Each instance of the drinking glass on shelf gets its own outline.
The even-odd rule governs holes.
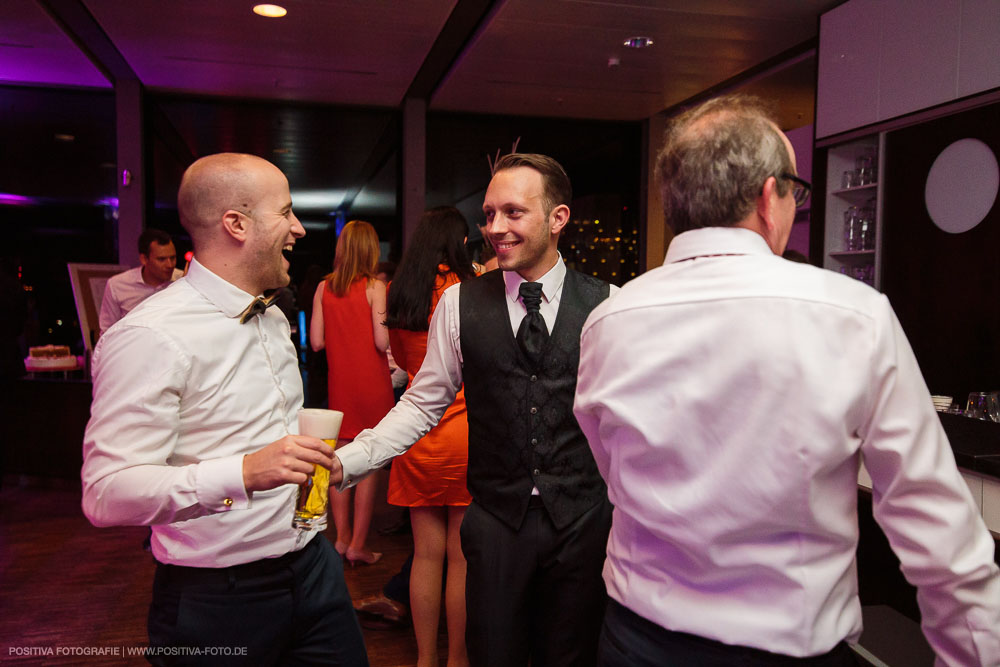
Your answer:
[[[986,404],[986,414],[989,419],[994,422],[1000,422],[1000,392],[993,391],[995,392],[988,392]]]
[[[965,415],[972,418],[981,419],[983,415],[983,409],[979,401],[979,392],[971,392],[968,397]]]
[[[856,185],[868,185],[875,182],[874,169],[874,157],[869,154],[858,156],[855,161],[856,171]]]
[[[856,170],[845,170],[842,175],[841,185],[842,189],[849,189],[858,186],[858,174]]]
[[[861,228],[861,220],[857,206],[851,206],[844,211],[844,249],[850,251],[862,249]]]
[[[875,247],[875,225],[874,206],[867,205],[860,209],[858,214],[860,221],[861,230],[860,237],[860,249],[867,250],[873,250]]]
[[[997,403],[997,394],[994,392],[973,392],[969,394],[966,412],[967,417],[983,420],[996,421],[1000,420],[1000,408]]]

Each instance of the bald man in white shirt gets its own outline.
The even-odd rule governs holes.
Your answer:
[[[94,401],[84,440],[83,509],[95,526],[152,525],[152,552],[157,562],[149,620],[150,660],[156,664],[175,661],[178,655],[197,664],[216,664],[222,655],[256,665],[303,664],[368,665],[362,637],[344,580],[341,560],[319,531],[292,528],[295,493],[317,464],[330,468],[333,451],[319,439],[297,435],[297,411],[302,405],[303,391],[287,319],[276,309],[256,308],[264,292],[289,284],[286,254],[305,233],[293,212],[287,179],[273,164],[251,155],[219,154],[199,159],[185,171],[177,201],[181,220],[193,239],[196,255],[186,277],[144,301],[101,337],[94,354]]]

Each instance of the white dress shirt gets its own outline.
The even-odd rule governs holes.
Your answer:
[[[391,411],[372,429],[364,430],[352,443],[336,450],[344,469],[344,481],[340,488],[347,488],[395,456],[401,454],[436,425],[463,383],[459,306],[460,288],[459,283],[445,290],[429,324],[426,356],[410,387]],[[540,311],[550,332],[555,324],[567,269],[560,255],[553,267],[537,281],[543,285]],[[524,280],[517,272],[503,273],[511,328],[515,335],[526,312],[519,295],[519,286]],[[612,294],[618,288],[611,285]]]
[[[112,325],[133,309],[141,302],[153,294],[164,289],[183,276],[183,272],[175,268],[170,281],[157,286],[151,286],[144,281],[141,272],[143,267],[139,266],[115,275],[110,278],[105,286],[99,318],[99,326],[102,334]]]
[[[302,383],[286,317],[275,307],[241,325],[238,316],[254,298],[193,260],[187,276],[144,302],[100,337],[94,356],[94,398],[84,440],[83,510],[94,525],[153,525],[152,551],[158,562],[198,567],[223,567],[281,555],[302,548],[316,533],[291,528],[297,487],[290,485],[248,494],[243,486],[243,457],[297,430],[297,410],[302,406]]]
[[[948,665],[1000,665],[1000,580],[993,559],[993,542],[962,479],[909,344],[885,296],[853,279],[775,256],[758,233],[738,228],[709,228],[681,233],[671,243],[664,265],[632,281],[612,300],[594,309],[583,329],[575,414],[590,444],[615,508],[604,577],[612,599],[665,628],[793,656],[821,655],[842,640],[856,641],[863,630],[855,562],[857,477],[861,458],[872,477],[874,510],[910,582],[918,586],[925,634],[940,658]]]

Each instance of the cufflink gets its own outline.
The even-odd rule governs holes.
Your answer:
[[[227,507],[231,507],[233,504],[233,499],[229,497],[227,497],[222,500],[223,504]]]

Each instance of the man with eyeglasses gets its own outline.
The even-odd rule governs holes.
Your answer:
[[[711,100],[675,119],[657,163],[666,220],[676,233],[662,266],[636,279],[592,312],[583,328],[574,414],[588,439],[615,508],[604,575],[610,598],[600,641],[599,664],[607,666],[754,665],[850,665],[862,627],[855,557],[858,544],[857,475],[862,457],[873,481],[874,514],[918,594],[924,633],[943,665],[1000,665],[1000,586],[993,542],[962,479],[913,354],[886,298],[866,285],[836,273],[782,259],[797,207],[808,196],[808,184],[797,176],[793,147],[755,99],[738,97]]]

